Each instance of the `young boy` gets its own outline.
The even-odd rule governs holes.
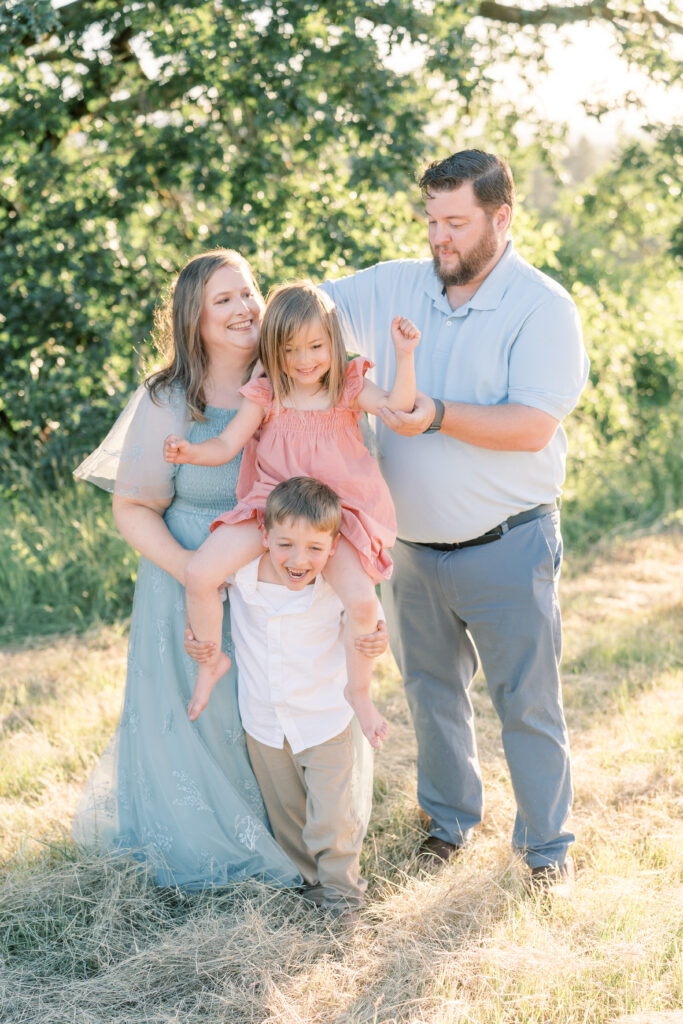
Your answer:
[[[264,799],[275,838],[305,878],[305,897],[337,916],[362,905],[367,882],[360,875],[359,857],[370,809],[371,753],[359,730],[354,730],[353,711],[343,696],[347,681],[341,601],[320,574],[338,544],[341,515],[340,500],[330,488],[313,478],[297,477],[280,483],[270,494],[265,508],[264,553],[229,579],[232,630],[237,662],[239,706],[251,762]],[[368,768],[358,769],[363,758]]]

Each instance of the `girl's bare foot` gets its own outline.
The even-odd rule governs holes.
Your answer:
[[[345,698],[353,709],[357,717],[363,733],[372,747],[378,750],[386,738],[389,728],[388,724],[376,707],[368,694],[360,694],[356,692],[347,684],[344,691]]]
[[[194,690],[188,708],[188,717],[194,722],[205,707],[216,683],[229,669],[231,662],[227,654],[221,651],[213,661],[200,664]]]

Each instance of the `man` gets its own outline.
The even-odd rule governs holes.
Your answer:
[[[502,740],[518,807],[512,841],[530,866],[535,887],[550,887],[572,879],[568,850],[575,837],[565,828],[572,798],[568,741],[562,706],[560,677],[561,625],[557,589],[562,553],[557,504],[565,474],[566,438],[560,422],[575,406],[589,372],[577,311],[567,291],[516,255],[509,234],[515,200],[510,168],[494,155],[468,149],[429,166],[420,182],[425,201],[433,260],[393,260],[323,286],[334,299],[355,347],[375,360],[377,382],[385,388],[394,371],[387,330],[395,312],[411,317],[423,334],[415,357],[419,399],[411,415],[383,411],[377,433],[381,464],[396,505],[399,539],[393,551],[395,571],[382,593],[394,652],[403,676],[418,741],[418,800],[431,819],[430,834],[420,849],[420,863],[446,861],[466,843],[485,809],[469,690],[480,657],[491,697],[502,723]]]

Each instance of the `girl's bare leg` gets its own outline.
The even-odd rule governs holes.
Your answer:
[[[223,610],[219,589],[227,577],[255,558],[263,551],[262,535],[254,519],[243,523],[221,526],[208,537],[188,562],[186,573],[186,595],[188,620],[195,637],[202,641],[209,641],[215,643],[215,655],[208,661],[200,663],[195,687],[188,708],[188,716],[194,721],[206,705],[215,684],[230,667],[230,658],[221,650]]]
[[[356,714],[364,734],[373,747],[379,748],[388,734],[388,724],[372,701],[370,694],[372,661],[355,648],[355,638],[375,631],[377,623],[377,601],[373,583],[362,568],[358,554],[353,547],[345,538],[341,537],[336,551],[325,567],[323,574],[342,602],[346,613],[344,632],[348,680],[344,695]]]

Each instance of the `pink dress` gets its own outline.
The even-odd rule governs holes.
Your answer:
[[[342,505],[341,533],[355,548],[365,571],[375,583],[391,576],[392,562],[386,548],[393,546],[396,536],[395,511],[389,491],[377,464],[364,445],[358,425],[361,414],[355,402],[362,388],[364,375],[373,364],[358,356],[348,363],[344,390],[338,405],[326,410],[298,410],[291,408],[275,408],[271,383],[264,377],[252,380],[239,390],[242,395],[267,409],[259,434],[245,446],[236,490],[238,505],[211,523],[211,531],[223,524],[235,524],[255,517],[262,524],[266,500],[273,488],[282,481],[297,476],[309,476],[321,480],[339,495]]]

